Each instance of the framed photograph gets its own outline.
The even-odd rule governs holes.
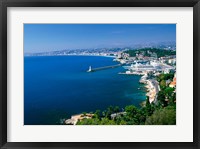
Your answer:
[[[0,124],[1,148],[93,148],[171,148],[179,148],[192,149],[199,148],[199,79],[199,25],[199,10],[200,4],[198,0],[188,0],[174,1],[166,0],[162,1],[152,0],[147,1],[143,0],[138,1],[134,0],[97,1],[63,0],[59,1],[49,0],[42,1],[31,0],[26,2],[19,0],[1,1],[1,51],[0,55],[1,63],[1,84],[0,93],[1,99]]]

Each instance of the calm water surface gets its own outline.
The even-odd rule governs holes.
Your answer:
[[[86,72],[89,66],[96,67],[118,64],[117,62],[113,62],[113,58],[108,57],[88,56],[43,56],[39,57],[25,57],[24,60],[24,125],[55,125],[60,124],[60,120],[66,118],[70,118],[71,115],[86,112],[90,112],[98,109],[105,110],[109,105],[118,106],[122,108],[127,105],[132,104],[139,106],[142,101],[146,99],[144,90],[138,90],[143,86],[138,82],[141,76],[125,75],[119,75],[118,72],[122,72],[125,70],[121,67],[98,71],[90,73]]]

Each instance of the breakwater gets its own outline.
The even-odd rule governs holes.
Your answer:
[[[88,72],[93,72],[102,70],[106,69],[115,68],[123,65],[121,64],[116,64],[118,65],[113,65],[101,67],[93,68],[92,69],[91,65],[87,71]]]

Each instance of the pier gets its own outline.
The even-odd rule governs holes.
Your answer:
[[[121,64],[116,64],[118,65],[113,65],[101,67],[93,68],[92,69],[91,65],[87,71],[88,72],[93,72],[106,69],[115,68],[123,65]]]

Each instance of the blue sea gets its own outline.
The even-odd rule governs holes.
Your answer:
[[[38,56],[34,57],[25,57],[24,60],[24,125],[60,125],[62,119],[66,119],[71,117],[71,115],[78,114],[84,112],[94,112],[98,109],[103,110],[110,106],[118,106],[123,109],[127,105],[133,104],[139,108],[140,103],[146,99],[144,85],[139,83],[140,76],[130,75],[121,75],[117,73],[125,71],[123,67],[112,68],[88,73],[87,71],[90,65],[95,68],[98,67],[118,64],[118,62],[114,62],[112,57],[92,56]]]

